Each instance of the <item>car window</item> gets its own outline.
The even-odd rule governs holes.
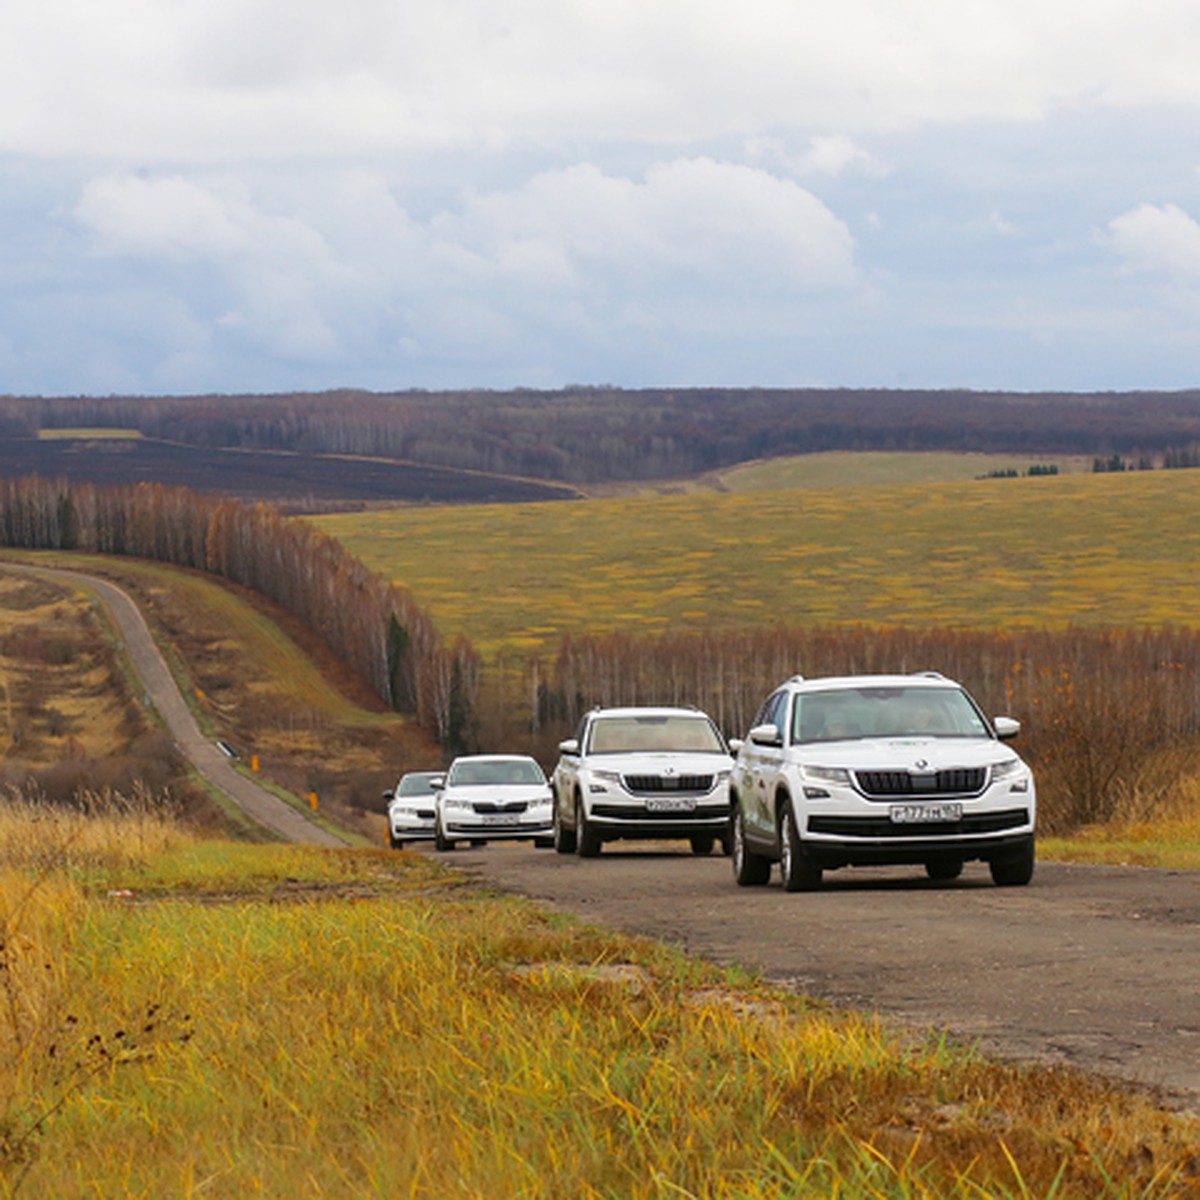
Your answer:
[[[715,726],[705,716],[659,715],[628,715],[628,716],[596,718],[592,723],[590,753],[598,754],[656,751],[707,752],[724,753],[724,747]]]
[[[966,694],[959,688],[910,687],[900,685],[838,689],[813,693],[798,697],[793,716],[793,739],[798,742],[818,742],[870,737],[943,736],[952,737],[977,737],[989,735],[984,719]]]
[[[539,765],[534,760],[508,760],[468,761],[454,763],[447,783],[452,786],[540,784],[546,781]]]

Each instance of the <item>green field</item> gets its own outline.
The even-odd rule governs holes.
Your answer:
[[[855,622],[974,626],[1199,625],[1200,472],[1161,471],[930,484],[624,498],[550,504],[410,509],[321,517],[316,522],[375,570],[407,586],[447,634],[465,633],[487,657],[552,650],[562,633],[620,631],[643,633],[701,625],[726,629]]]

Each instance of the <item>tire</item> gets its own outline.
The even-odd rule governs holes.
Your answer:
[[[781,883],[786,892],[812,892],[820,889],[822,877],[822,870],[805,847],[798,833],[794,815],[790,801],[785,801],[781,815],[780,838],[781,857],[780,861]]]
[[[435,824],[435,831],[434,838],[435,848],[440,852],[446,852],[453,851],[456,847],[456,843],[446,837],[440,824]]]
[[[579,858],[592,858],[600,856],[602,841],[587,819],[586,811],[581,799],[577,798],[576,807],[576,853]]]
[[[553,814],[553,845],[556,852],[565,855],[573,854],[576,850],[576,831],[565,827],[562,820],[559,803],[555,803]]]
[[[534,847],[540,849],[549,849],[554,847],[554,839],[551,837],[540,837],[534,839]]]
[[[932,881],[947,882],[956,879],[963,873],[963,860],[951,859],[936,859],[926,862],[925,867],[928,876]]]
[[[716,840],[713,835],[695,835],[689,838],[692,852],[695,856],[706,856],[711,854],[715,844]]]
[[[730,854],[736,883],[740,886],[761,886],[767,884],[770,878],[771,864],[770,860],[749,850],[745,842],[742,813],[735,808],[730,838],[731,846]]]
[[[1002,858],[992,860],[989,864],[992,880],[998,887],[1026,886],[1032,879],[1035,863],[1035,840],[1031,835],[1017,851]]]

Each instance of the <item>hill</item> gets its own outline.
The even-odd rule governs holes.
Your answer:
[[[0,398],[0,437],[30,437],[38,431],[83,427],[135,429],[147,438],[199,447],[351,455],[577,484],[617,480],[656,480],[691,476],[762,458],[827,451],[927,451],[1123,459],[1154,466],[1200,459],[1200,391],[1030,394],[900,390],[703,388],[625,390],[608,387],[576,387],[556,391],[367,393],[356,391],[258,396]]]
[[[578,493],[558,485],[479,472],[353,456],[247,448],[229,448],[184,444],[144,437],[104,437],[94,431],[50,438],[0,438],[0,478],[32,474],[104,486],[156,481],[249,500],[267,500],[290,509],[321,509],[350,504],[403,504],[512,503],[571,498]]]

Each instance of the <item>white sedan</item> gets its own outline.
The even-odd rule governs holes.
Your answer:
[[[452,850],[458,840],[468,840],[476,846],[494,840],[533,840],[537,846],[548,847],[553,844],[553,807],[550,787],[540,766],[532,757],[521,755],[472,755],[455,758],[437,792],[434,838],[436,848],[441,851]]]

